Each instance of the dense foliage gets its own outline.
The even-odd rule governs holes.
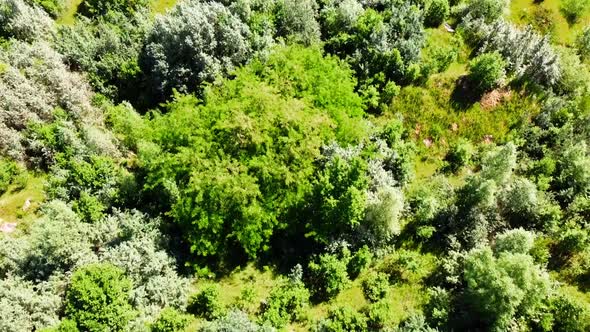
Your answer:
[[[0,331],[74,332],[79,331],[241,332],[246,331],[588,331],[590,327],[590,149],[590,28],[586,26],[588,1],[530,2],[495,0],[115,0],[0,0]]]

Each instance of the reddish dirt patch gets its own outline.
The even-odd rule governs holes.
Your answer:
[[[499,105],[502,101],[509,100],[512,96],[512,91],[507,89],[497,89],[486,93],[483,95],[480,101],[481,106],[485,109],[491,109]]]

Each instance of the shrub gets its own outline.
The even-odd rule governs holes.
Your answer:
[[[154,323],[150,324],[150,330],[153,332],[181,332],[185,330],[190,321],[190,317],[187,315],[181,313],[174,309],[170,308],[166,308],[161,311],[159,316]]]
[[[199,90],[202,83],[211,82],[218,77],[226,75],[236,67],[244,63],[250,58],[252,51],[249,39],[250,33],[248,26],[221,4],[217,2],[203,2],[196,0],[180,2],[164,16],[158,17],[150,34],[142,56],[141,65],[148,78],[156,102],[162,101],[169,97],[174,88],[185,93]]]
[[[38,331],[56,325],[59,320],[59,313],[62,302],[62,298],[63,294],[60,290],[65,286],[62,282],[48,282],[34,283],[17,278],[3,275],[0,279],[0,314],[2,318],[0,321],[0,331]]]
[[[382,272],[372,271],[366,275],[361,284],[361,285],[365,298],[371,302],[377,302],[387,296],[389,285],[388,275]]]
[[[506,231],[496,236],[496,241],[494,251],[498,254],[502,252],[515,253],[525,254],[529,254],[532,249],[534,245],[535,239],[535,235],[531,232],[525,230],[521,228]]]
[[[277,20],[277,35],[300,42],[306,45],[310,45],[320,40],[320,26],[316,19],[318,15],[317,11],[318,7],[316,0],[282,0],[278,2],[278,8],[276,16]]]
[[[552,330],[558,332],[580,332],[590,330],[590,308],[586,303],[575,300],[570,297],[563,295],[557,295],[551,302],[551,309],[554,321]]]
[[[466,11],[472,18],[479,19],[483,19],[486,23],[490,23],[501,17],[501,16],[508,7],[509,2],[505,0],[468,0],[466,4]]]
[[[131,283],[121,270],[109,264],[93,264],[79,269],[72,275],[71,282],[66,295],[65,313],[68,318],[76,322],[80,329],[90,331],[123,331],[127,324],[134,315],[130,300]]]
[[[557,83],[560,76],[560,69],[558,60],[558,56],[551,45],[549,39],[538,34],[529,27],[523,30],[502,20],[498,20],[493,24],[480,26],[482,37],[476,44],[483,45],[479,52],[499,52],[503,57],[506,62],[508,72],[514,75],[516,79],[528,81],[542,86],[549,87]]]
[[[187,311],[195,315],[211,320],[221,317],[224,309],[219,297],[220,290],[219,285],[215,284],[206,286],[198,293],[190,298]]]
[[[270,327],[264,326],[260,326],[250,321],[248,315],[241,311],[230,311],[226,316],[204,324],[200,329],[199,332],[269,332],[275,330]]]
[[[64,11],[66,7],[66,3],[65,0],[32,0],[32,2],[39,5],[40,6],[53,17],[56,18]]]
[[[18,174],[18,166],[12,161],[6,159],[0,158],[0,195],[7,191],[8,187],[12,184]]]
[[[471,323],[475,326],[486,326],[492,329],[504,330],[513,320],[540,312],[542,307],[549,297],[551,289],[551,283],[547,273],[534,264],[532,257],[524,254],[500,253],[498,257],[494,257],[490,248],[485,247],[471,250],[465,259],[465,265],[463,277],[466,284],[465,300],[470,311]]]
[[[8,38],[12,37],[20,40],[29,41],[40,40],[48,38],[54,30],[54,26],[51,19],[42,9],[37,6],[31,6],[22,0],[3,0],[0,4],[0,37]]]
[[[452,145],[449,150],[445,156],[444,160],[445,164],[444,169],[452,173],[457,173],[460,169],[469,164],[474,153],[474,149],[470,142],[461,138],[460,140]]]
[[[450,8],[448,0],[431,0],[427,5],[424,21],[425,25],[431,27],[438,27],[446,19],[450,12]]]
[[[371,251],[368,246],[364,246],[358,250],[351,258],[348,264],[348,273],[351,279],[355,279],[362,271],[369,267],[373,259],[373,255]]]
[[[264,311],[261,316],[262,320],[269,323],[273,326],[279,329],[284,327],[293,321],[301,320],[308,305],[310,295],[303,282],[300,273],[292,273],[290,280],[283,281],[281,285],[271,290],[270,296],[267,301]]]
[[[586,11],[590,5],[590,0],[562,0],[560,6],[560,10],[569,23],[572,24],[576,23],[579,19]]]
[[[496,53],[485,53],[478,56],[469,62],[469,79],[478,92],[485,92],[498,86],[502,82],[505,77],[505,72],[506,64],[500,53],[494,52]]]
[[[95,19],[81,18],[73,25],[61,25],[58,30],[59,36],[56,40],[56,48],[64,57],[64,61],[71,67],[86,73],[90,84],[100,93],[115,99],[115,101],[128,100],[139,106],[146,106],[142,104],[144,96],[137,92],[141,74],[138,62],[139,56],[146,41],[148,32],[152,30],[152,23],[148,13],[143,11],[133,14],[127,14],[120,12],[113,12]]]
[[[590,26],[588,26],[577,36],[576,41],[576,46],[578,53],[582,59],[586,61],[590,59]]]
[[[389,303],[383,301],[373,303],[363,308],[362,312],[363,312],[367,319],[367,327],[372,331],[380,331],[384,329],[387,323],[391,317],[391,309]]]
[[[327,300],[333,298],[342,290],[349,286],[350,282],[347,272],[347,262],[339,259],[336,255],[330,254],[321,254],[316,260],[309,262],[309,269],[311,276],[311,283],[313,292],[316,297],[321,300]]]
[[[339,307],[334,307],[330,308],[327,318],[323,320],[319,323],[318,330],[324,332],[363,332],[367,330],[367,320],[364,315],[347,306],[341,306]]]

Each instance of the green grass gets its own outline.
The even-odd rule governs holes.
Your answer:
[[[75,22],[75,17],[79,6],[83,0],[67,0],[66,9],[62,15],[57,19],[57,23],[64,25],[73,25]],[[175,5],[178,0],[153,0],[151,7],[153,13],[160,14],[166,12],[170,8]]]
[[[67,0],[66,10],[64,12],[57,20],[58,25],[59,24],[66,25],[73,25],[75,22],[75,16],[77,12],[79,6],[82,2],[84,0]]]
[[[44,177],[31,175],[24,189],[17,190],[13,184],[6,192],[0,196],[0,219],[7,222],[25,222],[34,219],[36,216],[36,211],[39,206],[44,200],[45,197],[43,192],[44,182]],[[31,206],[25,211],[22,209],[27,199],[31,201]]]
[[[560,0],[545,0],[537,4],[532,0],[512,0],[510,7],[509,20],[519,25],[523,26],[532,23],[534,14],[537,7],[541,7],[545,8],[551,12],[551,16],[555,26],[551,35],[552,42],[559,44],[568,46],[572,44],[575,40],[576,35],[586,26],[590,25],[590,12],[583,13],[577,23],[573,25],[570,25],[560,11]]]
[[[152,6],[152,11],[155,13],[163,13],[176,4],[177,0],[154,0],[154,2]]]

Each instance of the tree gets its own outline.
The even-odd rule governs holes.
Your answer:
[[[195,0],[181,2],[165,15],[157,19],[147,41],[140,63],[157,102],[165,100],[169,97],[173,89],[184,92],[199,91],[201,84],[212,81],[219,77],[223,77],[248,60],[252,54],[252,50],[249,39],[250,33],[249,27],[223,5],[217,2],[203,2]]]
[[[496,53],[485,53],[478,56],[469,62],[469,68],[470,72],[468,77],[470,81],[480,93],[488,91],[496,87],[501,84],[505,77],[505,70],[506,64],[499,53],[495,52]]]
[[[76,322],[79,328],[89,331],[123,331],[130,319],[135,315],[130,302],[130,293],[132,286],[130,281],[121,270],[109,264],[95,264],[86,266],[76,271],[72,276],[71,283],[67,291],[65,311],[66,316]]]

